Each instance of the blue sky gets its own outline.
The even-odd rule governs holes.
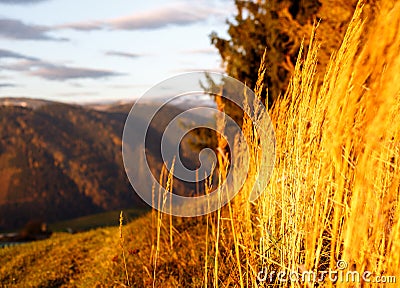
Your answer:
[[[226,36],[227,25],[225,21],[234,13],[233,1],[226,0],[170,1],[151,0],[147,1],[128,0],[100,1],[90,0],[80,1],[60,0],[0,0],[0,97],[28,97],[70,102],[93,102],[107,100],[129,100],[140,96],[152,86],[169,77],[189,71],[202,70],[222,71],[220,57],[215,48],[210,45],[209,35],[213,30],[222,36]]]

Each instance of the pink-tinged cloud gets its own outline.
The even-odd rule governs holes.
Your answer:
[[[194,2],[190,3],[182,3],[166,6],[148,11],[136,13],[132,15],[128,16],[105,20],[84,22],[67,24],[56,27],[62,29],[70,29],[86,31],[104,29],[127,30],[148,30],[157,29],[169,26],[179,26],[192,24],[206,21],[213,16],[223,15],[223,12],[215,8],[199,5]]]
[[[218,50],[210,47],[210,48],[197,49],[187,50],[182,51],[182,53],[187,54],[198,54],[209,55],[213,55],[218,54]]]

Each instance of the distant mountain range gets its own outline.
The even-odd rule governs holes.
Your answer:
[[[123,103],[85,106],[72,105],[48,101],[23,98],[1,98],[0,103],[0,230],[11,230],[23,226],[29,219],[40,219],[50,222],[59,221],[104,211],[126,208],[146,206],[133,190],[126,176],[122,162],[121,141],[124,124],[132,105]],[[162,163],[159,145],[163,131],[171,119],[184,110],[181,106],[167,105],[164,109],[152,122],[147,135],[147,159],[151,164],[153,174],[159,175]],[[190,145],[183,143],[181,146],[183,159],[188,167],[192,169],[199,165],[197,157],[190,150]],[[174,192],[180,194],[194,194],[195,184],[181,182],[177,180],[174,183]],[[142,111],[146,114],[146,106],[150,104],[143,104]]]

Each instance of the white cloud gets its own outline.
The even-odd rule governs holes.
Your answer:
[[[84,79],[82,78],[95,79],[116,76],[120,76],[124,74],[109,70],[87,68],[83,67],[73,67],[59,64],[55,64],[45,61],[6,50],[0,50],[0,57],[10,57],[18,59],[22,59],[14,63],[1,65],[0,68],[7,70],[22,72],[28,75],[40,77],[44,79],[62,81],[72,79]]]
[[[37,60],[36,58],[20,54],[9,50],[1,49],[0,50],[0,58],[11,58],[18,59],[33,60],[31,61]]]
[[[64,38],[58,38],[52,37],[47,34],[52,28],[44,26],[36,25],[32,25],[26,24],[20,20],[4,18],[0,20],[0,36],[11,39],[30,40],[41,40],[64,41],[68,40]]]
[[[114,76],[119,76],[124,74],[117,73],[109,70],[94,69],[78,67],[71,67],[60,65],[43,65],[37,69],[31,70],[33,71],[27,72],[31,75],[40,77],[49,80],[56,80],[61,81],[71,79],[81,79],[86,78],[95,79]]]
[[[0,89],[3,88],[8,88],[17,87],[17,85],[13,83],[0,83]]]
[[[46,1],[48,0],[0,0],[0,4],[6,4],[17,5],[22,4],[20,5],[29,4],[33,4]]]
[[[124,52],[120,51],[110,50],[111,51],[106,51],[104,54],[108,56],[114,56],[128,58],[134,59],[135,58],[141,57],[143,55],[128,52]]]

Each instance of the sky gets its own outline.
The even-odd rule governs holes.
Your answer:
[[[131,100],[141,96],[154,85],[170,77],[191,71],[205,70],[223,72],[220,55],[210,43],[210,35],[214,30],[220,36],[227,37],[227,27],[226,20],[234,15],[234,6],[232,0],[174,0],[170,1],[152,0],[145,1],[133,0],[96,0],[75,1],[67,0],[0,0],[0,97],[26,97],[77,103],[126,100]]]

